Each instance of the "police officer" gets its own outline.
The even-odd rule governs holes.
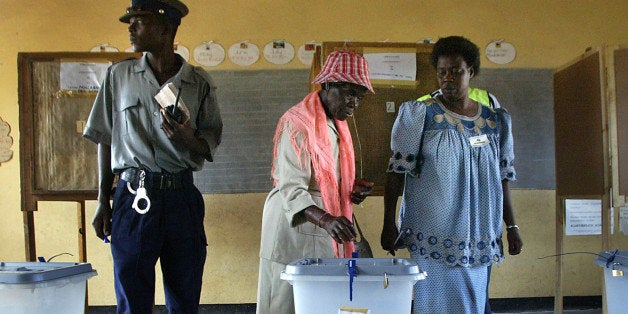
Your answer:
[[[99,184],[98,204],[92,224],[98,237],[106,241],[110,235],[118,313],[151,313],[154,304],[155,266],[159,258],[162,269],[167,308],[170,313],[197,313],[207,244],[203,223],[205,209],[202,195],[193,183],[192,172],[200,170],[205,160],[211,161],[213,154],[221,139],[222,122],[215,96],[215,88],[210,77],[203,69],[191,65],[173,51],[174,38],[181,20],[188,12],[186,5],[176,0],[133,0],[131,5],[118,20],[128,24],[129,39],[135,51],[145,53],[141,58],[122,61],[110,66],[95,101],[84,132],[84,137],[98,144]],[[173,84],[178,95],[177,105],[185,105],[185,118],[176,119],[153,98],[169,83]],[[120,176],[113,196],[113,208],[110,204],[111,190],[115,175]]]

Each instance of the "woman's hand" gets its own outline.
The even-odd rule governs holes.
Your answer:
[[[387,251],[394,256],[395,254],[395,242],[399,235],[399,231],[393,222],[393,224],[386,224],[385,222],[382,232],[380,240],[382,248]]]
[[[508,251],[510,255],[517,255],[521,253],[522,251],[523,246],[523,242],[519,234],[519,230],[518,227],[513,227],[515,228],[511,228],[507,229],[507,231]]]
[[[325,214],[319,219],[318,223],[320,227],[324,228],[327,232],[336,242],[341,243],[349,242],[354,241],[357,235],[352,223],[344,216],[335,217],[330,214]]]
[[[336,217],[332,215],[324,210],[313,205],[303,210],[303,214],[308,221],[326,230],[329,235],[338,243],[342,243],[354,241],[357,235],[352,223],[350,220],[343,216]]]
[[[363,179],[356,179],[354,185],[353,190],[351,196],[351,200],[354,204],[358,204],[362,203],[367,196],[371,195],[373,189],[374,183]]]

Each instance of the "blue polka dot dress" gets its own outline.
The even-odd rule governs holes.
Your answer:
[[[392,156],[390,160],[388,171],[406,174],[406,181],[400,209],[400,230],[404,235],[403,241],[411,255],[428,274],[427,279],[419,281],[415,286],[415,313],[471,313],[484,311],[487,265],[501,262],[504,258],[501,241],[503,212],[502,207],[503,198],[501,180],[515,180],[513,142],[510,116],[503,108],[494,109],[479,105],[477,114],[472,117],[462,116],[448,110],[433,97],[423,102],[413,101],[402,103],[391,134]],[[445,295],[433,295],[437,291]]]

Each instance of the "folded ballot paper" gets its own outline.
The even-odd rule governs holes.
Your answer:
[[[171,82],[164,86],[154,97],[163,109],[164,107],[171,117],[174,117],[177,122],[182,123],[187,122],[190,118],[189,110],[179,95],[179,89]],[[175,102],[177,105],[175,109]]]

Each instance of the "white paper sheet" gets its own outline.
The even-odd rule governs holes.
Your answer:
[[[628,235],[628,207],[620,207],[619,212],[619,226],[620,230],[624,235]]]
[[[162,108],[166,108],[171,105],[177,102],[177,106],[178,109],[182,111],[183,117],[181,123],[186,123],[190,119],[190,115],[189,110],[181,97],[178,101],[175,96],[179,93],[179,89],[171,82],[167,83],[154,97]]]
[[[601,200],[597,199],[567,199],[565,202],[566,215],[565,219],[565,232],[567,236],[574,235],[602,235],[601,204]],[[611,234],[614,234],[614,219],[613,215],[614,211],[612,207],[610,215],[611,219]]]
[[[416,81],[416,53],[365,53],[364,56],[368,63],[371,80],[391,80]]]
[[[107,62],[98,63],[96,62],[60,62],[60,86],[61,90],[84,91],[98,91],[107,69],[111,63]]]
[[[597,199],[565,199],[566,217],[566,235],[601,235],[601,200]]]

